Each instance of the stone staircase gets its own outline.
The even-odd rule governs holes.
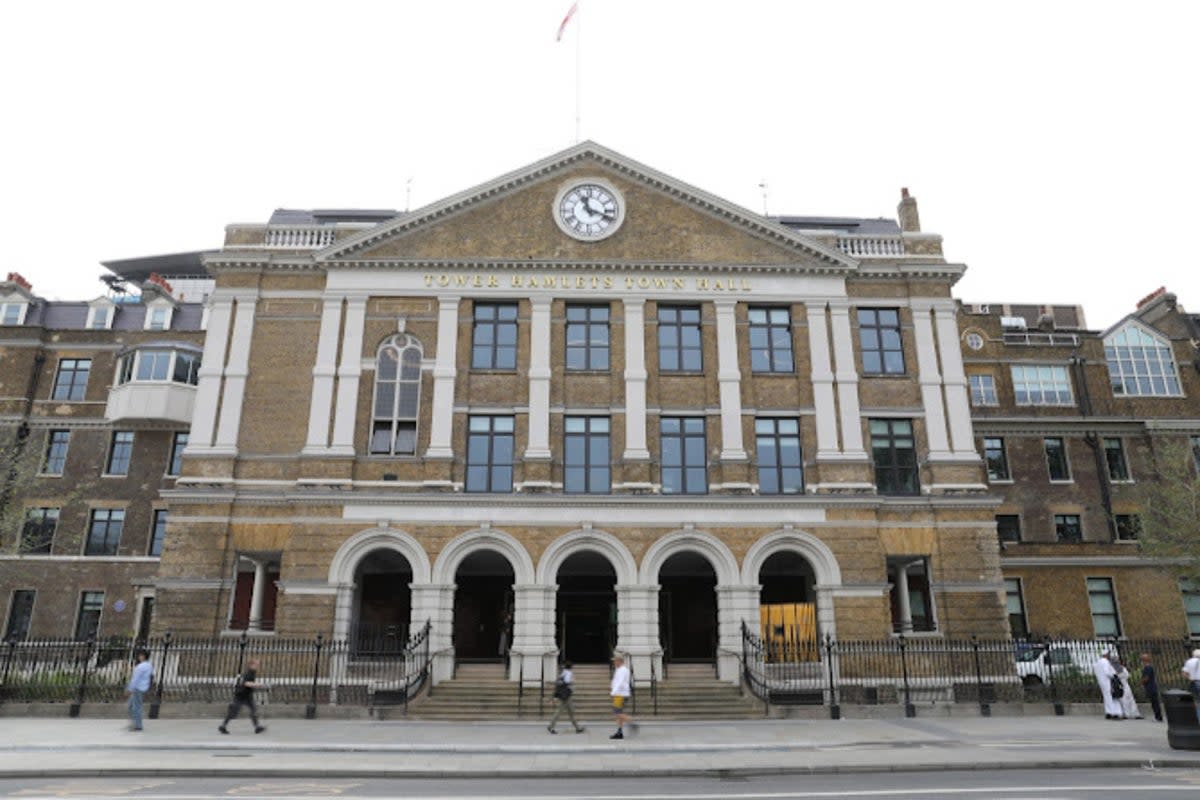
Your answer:
[[[438,684],[431,693],[424,693],[409,704],[408,719],[467,721],[549,718],[555,708],[552,677],[548,675],[540,712],[538,686],[527,687],[519,699],[516,683],[506,680],[503,666],[499,664],[465,664],[458,667],[455,679]],[[638,686],[636,701],[636,717],[648,719],[685,720],[749,719],[763,717],[763,705],[749,694],[743,696],[735,685],[716,681],[711,665],[671,665],[668,679],[657,684],[658,714],[654,714],[654,700],[649,686]],[[577,718],[585,725],[608,724],[612,716],[609,694],[609,669],[607,665],[580,665],[575,667],[575,690],[573,698]],[[381,710],[376,715],[387,718],[400,718],[401,709]]]

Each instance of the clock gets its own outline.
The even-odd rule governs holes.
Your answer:
[[[598,241],[615,233],[623,221],[624,211],[623,198],[615,187],[601,179],[584,179],[566,184],[558,191],[554,206],[554,217],[557,224],[567,235],[582,241]]]

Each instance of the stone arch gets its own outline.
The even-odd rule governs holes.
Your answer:
[[[640,573],[640,583],[645,584],[657,584],[660,570],[667,559],[674,554],[690,550],[698,552],[708,559],[716,574],[718,586],[736,584],[740,578],[736,560],[727,546],[713,535],[702,531],[692,530],[680,530],[662,537],[649,548],[643,557]]]
[[[588,529],[579,529],[566,534],[553,541],[542,554],[537,567],[537,584],[550,585],[556,582],[559,569],[569,556],[584,551],[594,551],[604,556],[611,564],[616,574],[617,585],[634,584],[637,579],[637,563],[627,547],[614,536],[604,531]]]
[[[841,585],[842,580],[838,563],[831,550],[821,540],[809,533],[788,529],[782,529],[766,535],[753,544],[742,561],[741,579],[743,584],[749,586],[758,584],[761,567],[771,555],[783,551],[797,552],[811,564],[819,587],[827,588]]]
[[[455,583],[458,567],[464,558],[477,550],[490,549],[496,550],[508,560],[514,571],[514,581],[516,585],[530,584],[534,582],[535,570],[532,560],[524,546],[512,536],[502,531],[488,528],[468,531],[455,538],[442,549],[434,563],[432,573],[432,581],[437,584],[451,585]]]
[[[413,583],[429,583],[431,574],[430,560],[424,550],[414,537],[402,530],[379,527],[363,531],[349,538],[341,545],[331,560],[328,581],[333,586],[348,585],[353,583],[356,569],[360,561],[371,552],[380,549],[388,549],[399,553],[406,558],[413,572]]]

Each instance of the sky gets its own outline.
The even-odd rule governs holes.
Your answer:
[[[1164,284],[1189,310],[1200,311],[1200,160],[1198,2],[1136,2],[962,2],[582,0],[560,43],[555,36],[571,0],[329,1],[3,3],[0,7],[0,222],[6,232],[0,272],[19,271],[48,299],[89,299],[102,293],[100,261],[219,247],[229,223],[265,222],[274,208],[417,208],[570,147],[579,135],[755,212],[892,218],[903,186],[918,199],[923,229],[943,235],[946,258],[969,266],[955,293],[964,301],[1081,304],[1090,327],[1104,329],[1134,310],[1137,300]]]

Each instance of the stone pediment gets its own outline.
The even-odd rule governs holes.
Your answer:
[[[858,263],[836,250],[799,234],[769,219],[644,166],[591,142],[585,142],[544,160],[349,237],[315,254],[315,260],[329,267],[416,263],[465,264],[570,263],[594,265],[650,264],[784,268],[803,272],[844,273],[855,271]],[[599,241],[580,241],[567,234],[555,219],[556,203],[565,187],[593,178],[615,189],[625,211],[618,230]]]

